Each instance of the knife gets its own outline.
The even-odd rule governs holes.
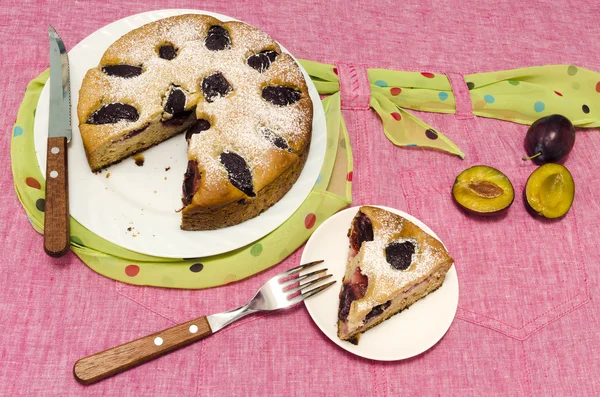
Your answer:
[[[71,108],[70,97],[69,64],[65,46],[53,27],[49,25],[48,29],[50,45],[50,81],[49,120],[46,168],[46,185],[44,231],[44,249],[47,254],[53,257],[59,257],[69,252],[70,238],[69,221],[67,145],[71,138]]]

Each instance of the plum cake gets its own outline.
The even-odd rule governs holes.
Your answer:
[[[362,206],[354,218],[349,231],[350,249],[345,274],[342,281],[338,314],[338,338],[357,344],[362,333],[403,310],[440,287],[444,281],[447,272],[453,264],[453,260],[441,243],[414,224],[401,216],[379,208]]]
[[[106,50],[97,67],[88,71],[83,80],[78,103],[79,127],[90,168],[95,172],[183,132],[188,145],[188,163],[182,187],[182,230],[208,230],[234,225],[256,216],[281,199],[297,180],[308,155],[312,129],[312,104],[302,72],[292,57],[282,52],[278,44],[265,33],[242,22],[223,22],[210,16],[188,14],[162,19],[145,25],[122,36]]]

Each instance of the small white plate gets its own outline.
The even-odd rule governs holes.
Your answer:
[[[108,168],[98,175],[92,173],[87,162],[77,122],[77,107],[79,90],[85,73],[91,68],[96,67],[105,50],[122,35],[147,23],[166,17],[187,13],[207,14],[224,21],[236,20],[220,14],[196,10],[161,10],[134,15],[112,23],[86,37],[69,52],[72,112],[72,138],[69,148],[69,188],[71,216],[93,233],[111,242],[127,249],[149,255],[173,258],[193,258],[210,256],[233,250],[249,244],[274,230],[289,218],[300,206],[313,188],[322,166],[326,148],[326,122],[318,91],[301,65],[313,104],[313,116],[312,137],[309,155],[300,177],[288,193],[275,205],[257,217],[234,226],[212,231],[180,231],[181,214],[174,212],[181,207],[181,187],[187,164],[187,145],[182,134],[143,152],[145,163],[142,167],[136,166],[133,159],[129,158]],[[45,176],[48,122],[49,84],[45,85],[40,96],[36,113],[34,128],[34,138],[37,158],[42,174]]]
[[[442,286],[436,291],[415,303],[407,309],[362,334],[358,346],[341,340],[337,337],[337,320],[341,282],[345,271],[349,247],[349,241],[347,235],[352,220],[360,207],[354,207],[342,211],[327,219],[312,235],[306,245],[302,255],[301,264],[317,260],[325,260],[324,266],[338,283],[319,294],[306,300],[305,305],[311,317],[324,334],[336,344],[351,353],[366,358],[383,361],[402,360],[419,354],[429,349],[441,339],[449,328],[454,318],[458,304],[459,290],[457,274],[454,266],[451,267]],[[392,208],[376,206],[402,216],[411,221],[433,237],[438,238],[433,231],[413,216]]]

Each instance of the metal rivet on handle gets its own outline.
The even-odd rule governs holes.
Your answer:
[[[54,170],[50,172],[50,177],[52,178],[56,178],[58,176],[58,172],[55,170]]]
[[[190,333],[194,334],[198,332],[198,326],[194,324],[190,325],[189,329]]]
[[[58,154],[60,150],[58,147],[52,147],[51,149],[51,153],[54,154]]]
[[[154,340],[154,344],[157,346],[161,346],[163,343],[163,339],[160,337],[156,337]]]

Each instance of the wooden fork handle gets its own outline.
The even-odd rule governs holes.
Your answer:
[[[81,383],[87,385],[119,373],[185,346],[211,335],[213,333],[207,318],[205,316],[164,330],[112,348],[78,360],[74,366],[73,372],[76,379]]]

